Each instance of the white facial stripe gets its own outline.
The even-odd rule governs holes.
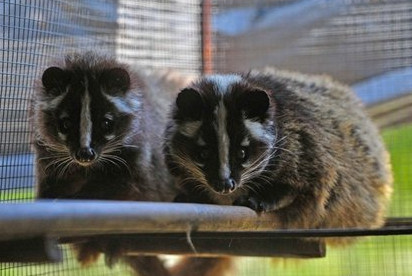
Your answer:
[[[84,82],[85,88],[84,95],[82,99],[82,102],[80,118],[80,145],[83,147],[90,147],[91,142],[92,128],[92,124],[90,107],[91,101],[88,89],[88,81],[86,77],[85,78],[85,84]]]
[[[68,137],[60,132],[58,132],[58,134],[59,138],[63,141],[66,141],[67,138]]]
[[[115,135],[113,134],[109,134],[111,135],[106,135],[105,138],[107,140],[111,140],[115,138]]]
[[[269,143],[271,143],[274,139],[275,138],[273,134],[269,132],[266,131],[263,126],[260,122],[253,121],[249,119],[245,119],[244,122],[246,127],[250,133],[255,139]]]
[[[183,135],[190,138],[193,138],[201,127],[202,123],[201,121],[192,121],[188,122],[185,122],[179,126],[179,132]]]
[[[114,118],[114,116],[112,114],[108,113],[104,116],[106,119],[113,120]]]
[[[247,168],[251,166],[252,164],[252,162],[248,161],[243,163],[240,165],[244,168]]]
[[[222,95],[227,93],[228,92],[228,88],[235,83],[239,82],[243,79],[240,76],[236,75],[213,75],[206,77],[206,79],[216,84],[218,91],[216,91]]]
[[[246,136],[241,143],[241,146],[244,147],[248,147],[250,145],[250,141],[248,137]]]
[[[220,166],[220,177],[223,179],[230,177],[229,154],[229,145],[230,147],[229,137],[227,131],[227,113],[226,108],[224,104],[223,99],[221,99],[217,108],[216,113],[217,126],[216,129],[218,141],[219,156]]]

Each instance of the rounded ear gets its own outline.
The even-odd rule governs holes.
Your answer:
[[[203,108],[203,101],[199,92],[196,90],[192,88],[184,88],[178,95],[176,101],[176,106],[177,104],[179,114],[186,118],[194,120],[200,120],[202,114]]]
[[[247,118],[263,118],[268,111],[270,104],[270,100],[269,96],[267,92],[259,89],[254,89],[252,90],[245,91],[241,97],[240,103],[241,105],[241,109],[244,111]]]
[[[130,76],[127,70],[122,68],[113,68],[103,72],[101,76],[101,82],[105,84],[106,88],[110,89],[109,90],[108,93],[115,93],[120,91],[124,93],[130,88]]]
[[[64,87],[68,85],[70,78],[69,74],[62,69],[58,67],[49,67],[43,72],[42,79],[42,83],[47,92],[53,91],[54,95],[56,93],[61,93],[64,89]]]

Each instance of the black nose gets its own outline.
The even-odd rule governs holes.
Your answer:
[[[81,148],[81,149],[77,151],[76,156],[75,156],[78,161],[84,163],[88,163],[94,161],[96,158],[96,153],[93,149],[93,148],[88,147],[86,148]]]
[[[236,188],[236,181],[232,178],[226,178],[225,180],[221,181],[220,186],[221,190],[221,194],[229,194],[235,190]]]

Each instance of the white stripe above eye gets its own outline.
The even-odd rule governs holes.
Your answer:
[[[217,124],[216,129],[218,141],[219,156],[220,166],[220,176],[223,180],[230,177],[229,154],[229,148],[230,144],[229,137],[227,131],[227,113],[226,108],[224,104],[223,99],[221,99],[218,106],[216,110]]]
[[[202,124],[202,122],[200,121],[190,121],[188,122],[183,122],[181,125],[180,124],[178,129],[181,134],[189,138],[193,138],[196,135]]]
[[[197,141],[196,140],[197,145],[202,146],[206,146],[206,143],[202,137],[199,137]]]
[[[119,112],[123,113],[130,114],[134,113],[140,106],[140,101],[136,99],[132,99],[130,100],[130,104],[128,104],[128,100],[127,102],[124,97],[118,97],[109,95],[103,92],[103,94],[107,100],[113,104]]]
[[[244,121],[245,125],[252,137],[260,141],[266,142],[267,143],[271,143],[275,138],[274,134],[270,132],[268,132],[260,122],[254,121],[249,119],[245,119]]]
[[[87,77],[85,77],[84,84],[85,88],[84,93],[81,104],[80,125],[80,143],[81,147],[90,147],[91,142],[92,130],[92,122],[90,106],[91,105],[91,101],[88,89],[88,81]]]
[[[67,94],[69,90],[69,85],[67,88],[66,86],[66,91],[60,95],[53,98],[54,99],[49,100],[45,100],[40,102],[40,109],[46,111],[53,110],[57,108],[63,100]]]

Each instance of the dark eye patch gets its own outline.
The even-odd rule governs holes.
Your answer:
[[[208,158],[210,154],[210,150],[205,146],[200,146],[199,148],[198,146],[196,157],[197,157],[197,161],[201,164],[203,164]]]
[[[70,117],[67,112],[64,111],[57,115],[57,124],[58,132],[59,132],[65,135],[68,133],[73,126],[74,123]]]
[[[246,162],[249,158],[249,147],[243,146],[237,151],[237,156],[238,160],[242,163]]]
[[[114,116],[110,114],[106,114],[102,120],[101,124],[101,128],[105,135],[110,134],[114,131]]]
[[[59,119],[58,124],[58,131],[63,134],[67,134],[70,130],[72,128],[73,124],[69,118],[68,117],[64,117],[64,118]]]

